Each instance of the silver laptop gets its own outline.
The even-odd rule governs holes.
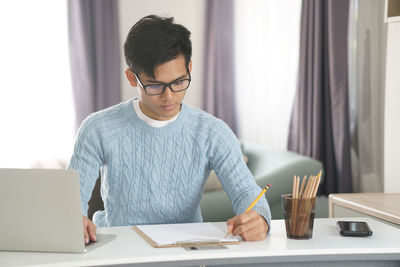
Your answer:
[[[76,253],[82,253],[115,239],[117,235],[96,235],[98,241],[85,246],[84,242],[83,225],[81,210],[79,184],[77,171],[71,170],[18,169],[0,169],[0,250],[17,251],[67,252]]]

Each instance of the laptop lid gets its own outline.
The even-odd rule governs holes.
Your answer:
[[[80,194],[78,176],[77,172],[73,170],[18,169],[0,169],[0,212],[1,216],[0,225],[0,250],[58,252],[85,252],[83,232],[83,225],[80,202]],[[107,242],[114,238],[105,238]],[[96,247],[101,243],[97,242]]]

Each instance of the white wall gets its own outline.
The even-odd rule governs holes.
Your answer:
[[[400,161],[400,82],[400,22],[396,22],[394,23],[389,23],[388,28],[387,54],[386,69],[385,115],[384,138],[384,193],[400,193],[400,173],[399,169]]]
[[[188,90],[185,98],[185,102],[191,105],[202,108],[202,100],[204,52],[204,34],[205,0],[188,1],[186,0],[148,0],[144,1],[138,0],[119,0],[120,37],[121,49],[123,52],[123,47],[127,34],[132,26],[141,18],[147,15],[154,14],[162,16],[174,17],[176,23],[182,24],[191,32],[192,48],[193,49],[192,56],[193,65],[192,76],[192,83]],[[130,86],[125,76],[124,72],[126,68],[125,60],[122,52],[121,57],[122,67],[121,65],[122,97],[123,101],[137,96],[137,89]]]

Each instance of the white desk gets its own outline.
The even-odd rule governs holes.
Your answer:
[[[215,265],[238,266],[258,265],[263,266],[267,263],[272,263],[279,266],[341,266],[345,265],[362,266],[400,266],[400,229],[370,218],[355,218],[369,223],[374,235],[370,237],[344,237],[340,236],[335,224],[338,218],[315,219],[313,238],[309,240],[291,240],[286,238],[284,220],[273,220],[271,231],[266,240],[259,242],[244,242],[239,245],[232,245],[225,249],[214,249],[189,251],[183,248],[153,248],[130,227],[99,228],[98,233],[109,233],[118,234],[117,239],[86,254],[41,253],[25,252],[0,252],[0,266],[18,265],[43,266],[96,266],[103,265],[134,266],[197,266],[202,265],[211,266]],[[219,223],[220,227],[225,227],[225,223]]]

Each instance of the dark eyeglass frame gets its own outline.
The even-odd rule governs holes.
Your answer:
[[[187,90],[190,85],[191,81],[191,75],[189,70],[187,68],[187,70],[189,77],[189,78],[175,80],[170,83],[166,84],[167,83],[156,83],[147,85],[143,85],[143,84],[140,80],[137,73],[134,73],[135,77],[137,80],[139,84],[144,90],[147,95],[155,96],[156,95],[160,95],[164,93],[167,87],[169,87],[172,92],[181,92]],[[188,81],[188,84],[186,88],[184,89],[178,90],[174,90],[171,85],[179,81]],[[148,93],[147,88],[147,87],[154,86],[154,85],[161,86],[159,85],[163,86],[162,92],[155,94]]]

